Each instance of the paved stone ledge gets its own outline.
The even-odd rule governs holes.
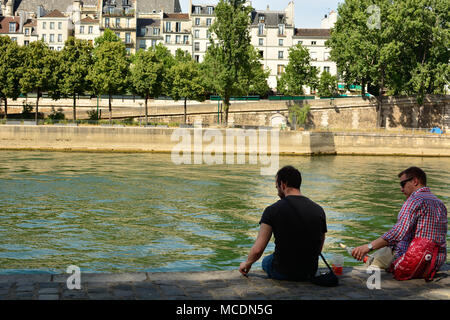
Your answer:
[[[33,274],[0,275],[0,300],[402,300],[450,300],[450,265],[446,263],[436,275],[434,280],[428,283],[423,280],[417,279],[406,281],[397,281],[388,273],[381,271],[381,289],[368,289],[367,284],[369,277],[374,273],[369,273],[362,267],[345,268],[338,287],[330,288],[320,287],[308,282],[293,282],[268,279],[262,270],[252,270],[247,278],[243,276],[236,270],[204,272],[141,273],[95,274],[81,274],[81,290],[68,290],[66,281],[69,275]]]

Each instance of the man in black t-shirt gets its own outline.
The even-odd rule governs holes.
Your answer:
[[[325,213],[321,206],[301,194],[300,190],[301,180],[301,173],[292,166],[286,166],[279,170],[276,176],[276,186],[280,200],[265,209],[260,222],[260,228],[257,238],[248,255],[247,261],[241,263],[239,270],[243,275],[247,275],[253,263],[261,257],[273,233],[275,240],[275,252],[263,259],[262,266],[270,278],[282,280],[305,280],[315,275],[318,267],[318,257],[322,249],[327,230]]]

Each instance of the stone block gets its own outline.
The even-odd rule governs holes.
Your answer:
[[[111,283],[118,282],[137,282],[144,281],[148,278],[145,273],[119,273],[115,274],[97,273],[85,274],[81,273],[81,286],[85,283],[104,282],[102,283],[111,282]],[[66,283],[69,275],[61,274],[63,275],[57,275],[53,277],[53,282]]]

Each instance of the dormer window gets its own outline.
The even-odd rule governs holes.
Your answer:
[[[16,32],[16,23],[14,22],[10,22],[9,25],[9,32],[12,33]]]
[[[214,10],[214,7],[210,6],[208,6],[207,9],[207,13],[208,15],[212,15]]]
[[[263,15],[259,15],[259,23],[265,23],[265,16]]]
[[[196,14],[200,14],[201,12],[201,7],[199,6],[195,6],[194,9],[194,13]]]

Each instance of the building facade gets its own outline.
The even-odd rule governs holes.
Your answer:
[[[0,35],[7,35],[22,46],[39,39],[47,43],[51,49],[61,50],[70,35],[94,43],[95,39],[103,34],[106,29],[112,30],[123,42],[129,54],[134,54],[138,50],[146,50],[162,42],[173,55],[179,49],[189,52],[196,61],[202,62],[210,42],[211,35],[210,28],[215,20],[215,4],[195,4],[190,0],[187,13],[182,13],[179,0],[24,0],[20,1],[10,0],[1,0]],[[337,19],[337,13],[332,11],[321,20],[321,29],[304,29],[295,27],[294,18],[294,3],[292,0],[283,11],[270,10],[269,6],[264,10],[252,10],[250,32],[252,45],[258,50],[263,66],[271,71],[267,82],[271,88],[276,89],[278,79],[284,71],[289,61],[289,48],[300,43],[308,49],[312,60],[311,64],[317,67],[320,72],[327,71],[334,75],[338,74],[336,64],[330,60],[330,49],[326,47],[325,42],[330,36],[330,31]],[[251,0],[246,3],[251,6]]]

